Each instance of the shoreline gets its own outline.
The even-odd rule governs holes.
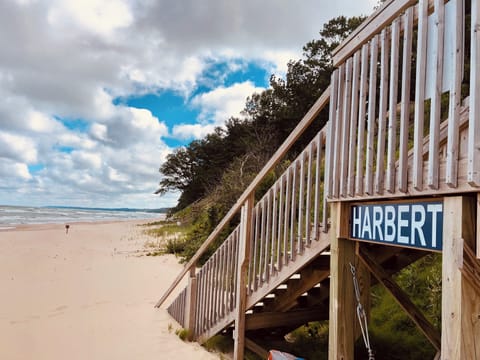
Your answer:
[[[74,225],[99,225],[121,223],[130,223],[134,224],[139,225],[147,224],[151,222],[161,221],[165,219],[157,218],[147,218],[145,219],[115,219],[83,221],[59,222],[42,223],[22,224],[10,224],[0,225],[0,232],[11,231],[37,231],[61,228],[65,229],[65,224]]]
[[[142,256],[146,242],[153,239],[142,231],[146,228],[139,226],[157,219],[124,219],[117,221],[87,222],[69,223],[71,227],[66,235],[64,224],[29,224],[18,228],[0,231],[0,285],[2,292],[0,299],[0,335],[2,339],[0,358],[24,360],[35,358],[40,360],[55,359],[145,359],[180,358],[208,360],[220,359],[218,355],[208,352],[196,343],[184,343],[174,332],[180,327],[168,314],[164,308],[154,309],[155,303],[183,267],[173,255]]]

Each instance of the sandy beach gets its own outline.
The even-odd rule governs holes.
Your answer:
[[[148,236],[143,234],[138,221],[130,222],[72,224],[67,235],[64,225],[35,225],[0,231],[0,359],[12,360],[17,359],[72,359],[219,359],[219,356],[208,352],[197,344],[182,342],[174,332],[179,326],[168,314],[165,309],[155,309],[154,304],[181,270],[181,266],[173,256],[146,257],[140,255]]]

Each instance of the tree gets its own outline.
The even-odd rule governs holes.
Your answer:
[[[332,68],[331,51],[363,21],[362,17],[347,18],[342,16],[333,19],[326,23],[320,33],[320,39],[308,42],[303,48],[303,58],[295,61],[290,61],[285,79],[272,75],[270,79],[270,88],[258,94],[254,94],[247,99],[243,113],[246,119],[230,118],[224,128],[217,128],[203,139],[192,141],[188,146],[180,148],[168,156],[166,161],[159,170],[163,176],[156,194],[163,194],[169,191],[177,191],[181,193],[176,209],[179,210],[200,199],[221,184],[223,175],[227,170],[232,171],[231,166],[234,159],[248,157],[258,159],[268,159],[283,142],[330,83]],[[328,115],[325,110],[297,142],[290,152],[291,159],[301,150],[325,124],[328,119]],[[256,162],[254,168],[250,167],[251,171],[259,171],[264,163]]]

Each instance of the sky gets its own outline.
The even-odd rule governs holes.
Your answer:
[[[231,116],[239,116],[247,97],[266,88],[271,74],[285,75],[288,60],[301,58],[303,45],[316,37],[323,24],[334,16],[370,15],[378,0],[260,0],[80,0],[0,0],[0,205],[118,207],[155,208],[176,206],[179,194],[153,195],[161,178],[158,168],[176,148],[204,136]]]

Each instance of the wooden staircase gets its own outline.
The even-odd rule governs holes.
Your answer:
[[[188,285],[168,307],[169,313],[200,343],[221,332],[231,332],[235,343],[234,359],[242,359],[245,346],[265,355],[248,337],[253,338],[267,334],[281,336],[309,321],[329,319],[329,349],[331,359],[353,359],[353,341],[359,334],[355,319],[353,288],[349,262],[357,267],[362,296],[367,304],[371,285],[380,282],[386,287],[437,349],[449,359],[474,359],[480,356],[456,356],[462,351],[480,348],[466,345],[476,341],[454,342],[453,336],[464,336],[471,339],[467,332],[480,336],[478,329],[464,327],[446,315],[465,304],[467,319],[474,310],[452,287],[445,288],[443,309],[445,321],[443,339],[396,285],[391,276],[426,254],[422,251],[353,241],[349,231],[352,204],[432,198],[441,199],[451,218],[444,219],[447,246],[444,251],[444,282],[452,276],[461,283],[465,277],[475,284],[475,269],[480,268],[472,254],[480,258],[480,237],[475,229],[480,223],[480,40],[480,32],[467,30],[480,28],[480,0],[472,0],[465,7],[462,0],[389,0],[362,24],[333,54],[335,68],[330,85],[206,240],[155,306],[160,307],[188,273]],[[261,199],[255,201],[254,195],[260,183],[275,167],[322,110],[328,106],[330,120]],[[200,257],[239,214],[240,223],[202,267],[197,268]],[[459,238],[466,240],[468,260],[464,266],[462,255],[454,254]],[[452,219],[457,213],[466,218],[456,227]],[[470,297],[480,300],[472,291]]]

